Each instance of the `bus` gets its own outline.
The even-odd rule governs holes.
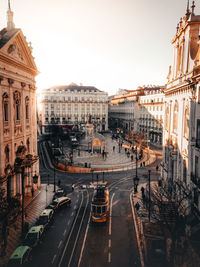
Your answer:
[[[95,190],[93,199],[91,207],[91,218],[92,222],[98,222],[96,223],[106,222],[108,218],[109,214],[109,192],[108,188],[104,185],[97,185],[97,186]]]

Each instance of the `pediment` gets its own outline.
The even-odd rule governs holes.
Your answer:
[[[32,73],[34,71],[35,75],[39,73],[33,58],[31,49],[28,44],[21,30],[19,29],[14,36],[12,36],[0,50],[0,53],[6,57],[7,64],[8,63],[12,64],[17,64],[17,65],[20,69],[20,65],[23,68],[30,69]]]

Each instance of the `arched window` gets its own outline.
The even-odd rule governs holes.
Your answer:
[[[184,137],[187,138],[189,137],[189,106],[187,105],[185,110],[184,119]]]
[[[5,93],[3,95],[3,111],[4,121],[7,122],[8,120],[8,95],[9,94]]]
[[[165,113],[165,127],[168,131],[169,119],[169,106],[170,105],[166,104]]]
[[[174,109],[173,112],[174,110],[173,115],[173,129],[174,133],[177,133],[178,125],[178,105],[177,100],[174,105]]]
[[[27,150],[29,154],[30,151],[30,142],[28,137],[26,144],[27,146]]]
[[[16,121],[20,121],[20,114],[21,116],[20,111],[20,105],[21,97],[19,92],[17,91],[14,92],[14,97],[15,109]]]
[[[28,95],[25,99],[25,112],[26,120],[30,119],[29,118],[29,98]]]
[[[9,157],[10,159],[9,154],[10,150],[9,152],[9,147],[8,144],[5,148],[5,159],[7,160],[5,160],[7,164],[9,161]]]

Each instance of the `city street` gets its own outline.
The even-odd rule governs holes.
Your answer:
[[[61,185],[67,192],[72,201],[71,206],[56,213],[54,221],[46,233],[40,245],[33,250],[33,260],[31,266],[45,266],[48,262],[48,266],[79,266],[83,267],[94,266],[141,266],[140,257],[133,218],[132,200],[133,180],[135,176],[135,168],[126,171],[104,172],[104,179],[108,185],[110,194],[110,203],[109,220],[104,224],[91,223],[90,218],[90,208],[94,190],[90,186],[92,180],[95,181],[97,174],[95,173],[91,174],[69,173],[54,171],[50,163],[42,142],[39,149],[41,164],[40,163],[41,183],[48,181],[53,184],[60,180]],[[152,174],[152,182],[158,179],[159,174],[156,168],[161,159],[161,150],[155,150],[156,157],[155,161],[151,166],[147,167],[138,168],[138,175],[141,183],[147,182],[147,170],[151,168]],[[103,174],[98,172],[98,181],[100,184],[103,180]],[[74,191],[72,191],[72,183],[74,186]]]

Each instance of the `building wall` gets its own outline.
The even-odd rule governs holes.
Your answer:
[[[40,97],[39,111],[42,128],[42,133],[44,134],[48,133],[48,125],[52,125],[54,123],[63,126],[71,124],[71,125],[76,126],[80,129],[87,123],[91,122],[94,126],[95,131],[103,131],[108,129],[108,97],[107,93],[101,91],[93,87],[82,86],[72,85],[67,86],[62,86],[50,88],[42,91]]]
[[[199,177],[200,169],[199,163],[198,130],[197,128],[200,117],[198,97],[199,91],[199,80],[200,72],[199,61],[200,57],[199,42],[199,36],[200,16],[195,16],[193,10],[191,12],[187,12],[180,22],[175,36],[172,41],[172,45],[174,46],[174,59],[172,67],[169,68],[168,81],[164,90],[165,96],[165,101],[164,106],[165,112],[163,138],[163,157],[162,176],[169,185],[175,185],[177,189],[177,194],[181,194],[186,196],[185,205],[188,213],[193,212],[194,201],[195,202],[197,212],[200,220],[200,200],[199,191],[200,181]],[[180,185],[182,186],[180,191]]]
[[[36,109],[35,78],[38,72],[31,54],[31,49],[28,45],[20,29],[13,29],[14,35],[11,35],[10,39],[2,47],[0,39],[0,92],[0,117],[2,118],[2,122],[0,125],[0,169],[1,181],[7,193],[7,195],[12,196],[17,194],[21,194],[21,174],[16,174],[14,166],[17,150],[22,144],[27,149],[26,154],[37,155]],[[37,161],[33,166],[24,170],[27,174],[25,180],[25,193],[31,192],[32,184],[32,177],[35,173],[38,174],[40,168]],[[4,32],[9,37],[9,32],[4,29],[1,33],[4,39]],[[37,185],[33,186],[36,187],[40,185],[40,180]]]

